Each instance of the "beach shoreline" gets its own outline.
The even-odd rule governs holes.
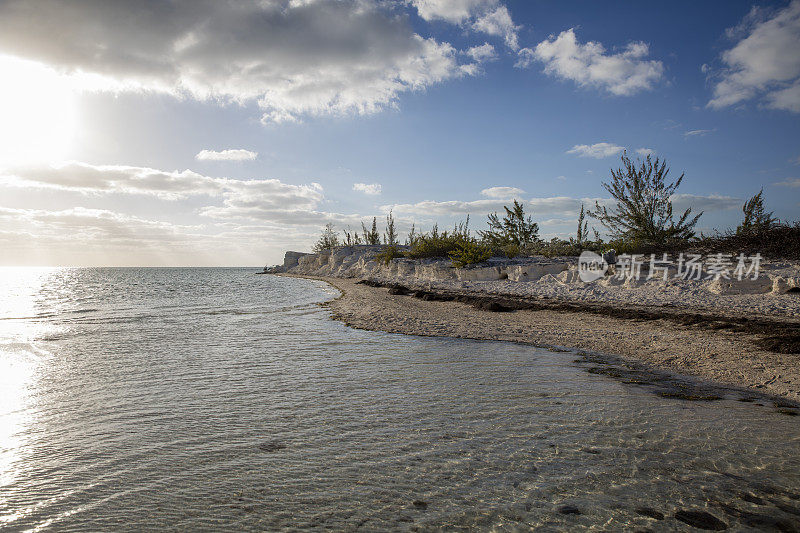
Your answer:
[[[636,382],[648,371],[661,378],[670,375],[708,382],[721,390],[729,389],[766,397],[784,398],[796,404],[800,399],[800,370],[797,364],[798,355],[777,353],[765,345],[765,332],[771,328],[770,318],[749,323],[736,316],[685,314],[679,310],[644,306],[636,309],[614,310],[613,306],[580,306],[572,302],[546,301],[534,302],[504,297],[500,298],[457,291],[446,294],[433,292],[423,293],[345,278],[294,274],[279,275],[324,281],[340,291],[341,296],[322,305],[330,310],[333,318],[358,329],[404,334],[518,342],[548,348],[575,350],[588,362],[605,359],[605,363],[618,362],[614,371],[594,366],[595,373],[622,374],[623,381]],[[773,328],[797,327],[796,321],[774,317]],[[711,399],[707,392],[701,392],[697,399]],[[640,377],[631,378],[631,372]]]

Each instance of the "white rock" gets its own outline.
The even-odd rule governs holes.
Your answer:
[[[497,266],[489,266],[491,267],[459,268],[455,269],[455,274],[458,280],[463,281],[493,281],[502,279],[502,275],[501,268]]]
[[[579,271],[575,270],[564,270],[556,276],[556,280],[562,283],[566,284],[575,283],[581,281]]]
[[[747,278],[741,280],[720,278],[707,282],[706,289],[713,293],[722,295],[745,294],[763,294],[772,291],[773,287],[773,280],[765,276],[761,276],[755,280]]]
[[[512,281],[531,281],[536,280],[547,274],[554,276],[566,270],[569,266],[564,263],[545,263],[541,264],[511,265],[507,267],[508,279]]]
[[[773,281],[772,288],[772,292],[778,294],[784,294],[789,290],[793,288],[800,286],[800,278],[776,276]]]
[[[454,270],[442,262],[438,263],[418,264],[415,269],[415,278],[428,281],[435,281],[453,279],[456,277]]]

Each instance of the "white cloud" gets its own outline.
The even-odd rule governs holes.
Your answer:
[[[565,153],[578,155],[580,157],[590,157],[598,159],[614,156],[620,154],[625,148],[621,146],[605,142],[601,142],[590,145],[576,145]]]
[[[477,13],[487,11],[488,9],[497,5],[497,0],[411,0],[411,2],[417,10],[420,17],[427,21],[434,20],[442,20],[454,24],[461,24],[474,17]]]
[[[792,187],[800,187],[800,178],[787,178],[781,182],[777,182],[776,185]]]
[[[196,210],[200,215],[218,221],[235,223],[239,227],[244,221],[273,224],[282,228],[303,226],[316,228],[330,222],[342,227],[347,224],[357,227],[363,217],[357,214],[343,214],[321,210],[325,198],[323,188],[319,183],[295,185],[276,179],[254,179],[248,180],[208,177],[189,170],[172,172],[141,167],[114,165],[92,165],[85,163],[71,162],[67,164],[37,167],[30,166],[0,171],[0,185],[9,187],[56,190],[94,196],[120,194],[151,196],[167,201],[175,201],[204,196],[208,197],[208,203]],[[380,184],[362,184],[368,192],[380,191]]]
[[[202,150],[194,157],[198,160],[207,161],[238,161],[255,160],[259,156],[257,152],[241,149],[227,149],[222,151]]]
[[[646,148],[638,148],[637,150],[636,148],[636,153],[643,157],[655,155],[656,151],[654,149]]]
[[[504,205],[508,205],[508,199],[491,199],[489,200],[457,201],[424,201],[411,204],[398,204],[382,206],[383,211],[393,210],[394,214],[404,214],[434,217],[441,216],[451,216],[455,217],[467,215],[480,216],[493,212],[502,212]],[[577,198],[562,196],[554,197],[535,197],[523,201],[524,208],[536,220],[543,216],[560,217],[570,220],[578,214],[582,204],[587,208],[593,208],[596,202],[608,206],[613,205],[613,200],[609,198]],[[707,211],[724,210],[741,207],[741,200],[729,196],[713,195],[676,194],[672,196],[676,211],[691,207],[696,211]],[[553,219],[548,223],[554,223]]]
[[[607,53],[602,43],[591,41],[581,45],[577,39],[573,28],[539,43],[534,49],[526,48],[519,51],[518,67],[529,67],[536,61],[545,63],[544,73],[564,79],[571,80],[581,86],[599,87],[615,95],[625,96],[649,89],[662,78],[664,70],[663,64],[659,61],[646,59],[649,53],[648,44],[641,42],[631,42],[621,52],[614,54]]]
[[[416,8],[420,17],[427,21],[436,20],[441,20],[483,33],[503,38],[507,46],[513,50],[518,50],[518,34],[519,26],[515,25],[508,9],[497,0],[410,0],[412,5]]]
[[[353,190],[356,191],[361,192],[367,195],[380,195],[382,191],[382,187],[381,184],[375,183],[370,184],[362,183],[355,183],[353,186]]]
[[[294,227],[267,222],[253,225],[224,222],[212,224],[184,225],[101,209],[74,207],[58,210],[0,208],[0,246],[6,253],[0,257],[0,264],[23,265],[184,265],[191,266],[234,265],[263,265],[265,261],[278,262],[287,248],[309,249],[318,234],[318,227]]]
[[[481,190],[481,195],[489,198],[504,199],[509,199],[521,196],[525,191],[515,187],[499,186]]]
[[[700,136],[704,136],[717,130],[715,129],[698,129],[694,130],[685,131],[684,136],[687,137]]]
[[[44,63],[75,79],[114,91],[158,92],[222,103],[258,102],[265,122],[295,121],[307,116],[373,113],[396,104],[399,95],[476,72],[474,64],[459,64],[457,51],[449,44],[415,34],[395,4],[370,0],[319,0],[311,3],[286,0],[252,0],[233,3],[208,1],[176,0],[169,2],[126,2],[109,4],[104,0],[75,2],[10,0],[0,4],[0,52]]]
[[[143,167],[115,165],[94,165],[78,162],[38,167],[30,166],[2,171],[0,177],[3,185],[24,188],[54,189],[92,195],[127,194],[151,196],[170,201],[182,200],[194,196],[207,196],[222,200],[222,205],[203,208],[202,213],[221,217],[231,214],[242,217],[252,213],[262,220],[264,212],[272,213],[274,220],[290,219],[294,211],[308,211],[317,208],[324,198],[322,187],[316,183],[301,185],[288,184],[276,179],[264,179],[244,180],[208,177],[189,170],[171,172]]]
[[[11,231],[0,234],[0,241],[6,251],[13,251],[12,258],[18,251],[27,255],[47,255],[54,252],[62,255],[76,249],[82,251],[86,248],[94,248],[107,254],[124,250],[128,251],[173,248],[187,242],[187,234],[199,230],[197,226],[183,226],[126,215],[103,209],[93,209],[77,207],[62,210],[18,209],[0,207],[0,218],[3,222],[3,228]]]
[[[707,196],[690,194],[674,194],[671,198],[674,204],[674,211],[679,214],[691,207],[694,213],[716,211],[741,208],[742,203],[741,199],[728,196],[711,194]]]
[[[765,10],[754,8],[738,27],[728,31],[730,36],[744,35],[736,45],[721,55],[725,68],[715,76],[719,78],[714,88],[713,97],[708,103],[709,108],[723,108],[763,95],[766,107],[800,112],[800,56],[797,52],[800,48],[800,0],[793,0],[789,5],[782,9],[770,13]]]
[[[475,46],[468,49],[465,53],[475,61],[479,63],[492,60],[497,58],[496,52],[493,46],[488,43],[484,43],[483,45]]]
[[[520,28],[514,24],[510,14],[506,6],[501,5],[477,18],[472,25],[472,29],[492,35],[503,37],[506,45],[513,50],[519,50],[517,30]]]
[[[468,214],[475,215],[483,215],[497,211],[503,211],[503,206],[509,204],[509,198],[466,201],[424,201],[412,204],[399,204],[383,206],[382,210],[387,211],[391,208],[396,214],[406,214],[434,216],[460,216]],[[594,205],[595,200],[603,199],[578,199],[567,197],[550,197],[548,198],[532,198],[523,202],[526,210],[531,212],[534,216],[558,214],[568,216],[579,213],[581,202],[587,205]]]
[[[566,181],[567,179],[567,177],[563,175],[560,175],[556,177],[557,180],[562,181]]]
[[[795,83],[789,87],[779,90],[775,90],[767,95],[768,107],[800,113],[800,81],[795,81]]]
[[[204,176],[189,170],[177,171],[166,171],[149,168],[119,165],[95,165],[79,162],[69,162],[53,165],[16,167],[0,170],[0,179],[4,185],[16,187],[56,189],[91,194],[131,194],[155,196],[167,200],[176,200],[198,195],[220,195],[224,189],[226,180]]]

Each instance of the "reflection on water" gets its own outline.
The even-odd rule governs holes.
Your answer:
[[[663,398],[576,367],[573,355],[504,343],[410,337],[352,330],[331,320],[315,303],[331,298],[334,291],[319,282],[253,275],[245,269],[5,269],[0,274],[0,525],[10,529],[261,529],[321,527],[370,530],[469,527],[516,530],[534,527],[673,530],[681,525],[673,515],[682,509],[707,511],[734,528],[795,527],[800,523],[800,432],[798,420],[758,405],[732,401],[694,402]],[[642,506],[666,515],[662,521],[640,514]],[[563,506],[571,506],[581,514],[561,514]]]

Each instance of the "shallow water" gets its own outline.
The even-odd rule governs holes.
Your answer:
[[[576,528],[673,530],[684,526],[673,517],[677,509],[706,510],[738,531],[771,525],[800,528],[800,420],[756,404],[733,401],[698,402],[661,398],[641,388],[587,372],[574,362],[575,355],[508,343],[413,337],[353,330],[333,320],[316,304],[336,296],[323,282],[253,275],[253,269],[2,269],[0,283],[0,528],[11,530],[271,529],[315,527],[366,530],[471,527],[511,530]],[[646,505],[667,515],[662,521],[641,516],[634,510]],[[580,515],[558,513],[564,504],[576,507]]]

